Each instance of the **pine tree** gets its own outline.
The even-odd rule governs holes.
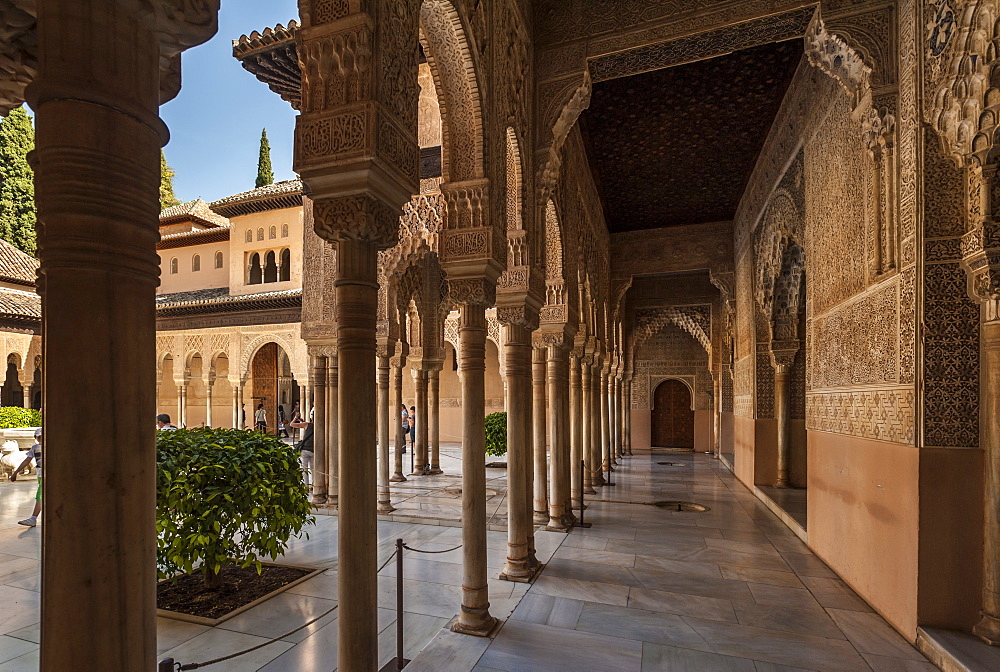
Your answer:
[[[274,177],[272,168],[269,144],[265,127],[262,131],[260,143],[258,166],[258,172],[255,184],[256,189],[274,183]]]
[[[34,131],[31,118],[23,108],[19,107],[11,111],[6,118],[0,119],[0,237],[26,253],[34,256],[36,252],[36,212],[34,198],[33,172],[27,161],[27,155],[34,147]]]
[[[181,203],[174,194],[173,183],[174,172],[167,163],[163,150],[161,148],[161,178],[159,196],[160,194],[160,204],[161,210]]]

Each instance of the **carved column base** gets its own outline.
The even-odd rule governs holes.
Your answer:
[[[440,466],[435,465],[431,465],[431,466],[425,475],[438,475],[444,473]]]
[[[321,506],[325,505],[327,501],[327,497],[324,495],[315,495],[312,499],[312,504],[316,506]]]
[[[539,525],[543,525],[547,524],[549,520],[549,516],[547,511],[533,511],[533,522]]]
[[[512,561],[508,560],[498,578],[502,580],[521,583],[531,583],[539,574],[544,566],[537,559],[529,555],[524,561]]]
[[[973,629],[973,633],[988,644],[992,646],[1000,646],[1000,617],[989,614],[984,611],[981,619]]]
[[[386,515],[391,513],[397,509],[388,502],[378,502],[376,510],[378,514]]]
[[[390,477],[389,482],[406,482],[407,480],[402,473],[397,473]]]
[[[449,628],[452,632],[479,637],[490,637],[499,628],[501,621],[489,614],[488,607],[483,609],[474,609],[463,606],[459,616],[450,624]]]

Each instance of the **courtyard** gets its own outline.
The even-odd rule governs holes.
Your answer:
[[[713,670],[770,672],[817,671],[932,672],[935,668],[875,613],[719,462],[707,454],[654,451],[627,457],[614,475],[616,486],[602,488],[585,513],[593,527],[563,534],[538,530],[535,535],[538,556],[547,566],[531,585],[496,580],[506,555],[506,532],[494,528],[487,532],[490,610],[505,623],[493,638],[455,635],[446,628],[461,602],[461,550],[430,555],[404,552],[404,648],[411,672],[622,671],[708,672]],[[337,515],[319,515],[307,539],[294,539],[282,561],[327,571],[214,628],[157,618],[157,654],[188,665],[265,643],[325,612],[337,603]],[[18,482],[0,486],[0,672],[33,672],[38,669],[39,613],[38,563],[40,528],[24,529],[14,522],[30,510],[35,484]],[[459,444],[442,445],[443,476],[416,477],[393,487],[394,520],[381,519],[378,524],[378,565],[391,558],[397,537],[416,550],[445,551],[462,543],[449,498],[440,496],[460,467]],[[245,671],[329,672],[337,668],[337,610],[300,631],[247,655],[206,669]],[[395,654],[395,562],[389,562],[378,575],[379,668]],[[685,514],[648,505],[671,498],[708,505],[710,511]],[[497,490],[493,512],[506,492],[503,470],[490,470],[487,488]],[[400,522],[406,517],[426,517],[425,522]]]

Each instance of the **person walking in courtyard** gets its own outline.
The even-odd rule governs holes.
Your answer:
[[[297,446],[300,452],[300,463],[302,467],[304,480],[311,490],[313,479],[312,473],[314,466],[313,435],[314,432],[312,420],[308,421],[302,420],[300,416],[296,415],[289,425],[294,428],[303,430],[302,435],[302,439],[298,442]]]
[[[42,500],[42,431],[39,427],[35,432],[36,443],[30,448],[26,457],[16,470],[10,475],[9,480],[13,482],[17,480],[17,475],[26,468],[27,468],[31,461],[35,461],[37,480],[37,487],[34,507],[31,516],[18,522],[18,524],[29,527],[34,527],[37,523],[37,519],[41,512]]]
[[[286,418],[283,405],[278,405],[277,409],[278,413],[278,428],[276,434],[277,438],[290,438],[286,427]]]
[[[410,417],[410,436],[411,450],[415,450],[416,427],[417,423],[417,414],[415,406],[411,406],[409,411]]]
[[[171,423],[171,419],[169,415],[164,413],[157,415],[156,419],[157,429],[167,431],[171,430],[175,430],[178,428]]]
[[[263,403],[259,403],[255,412],[254,418],[255,420],[255,430],[265,434],[267,428],[267,422],[266,411],[264,408]]]
[[[405,404],[401,406],[401,422],[403,433],[403,446],[402,453],[406,454],[406,447],[407,437],[410,431],[410,417]]]

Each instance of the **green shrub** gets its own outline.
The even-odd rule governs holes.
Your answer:
[[[498,457],[504,456],[507,452],[507,412],[498,412],[488,415],[485,419],[486,454]]]
[[[40,427],[42,423],[41,415],[37,410],[24,408],[16,406],[5,406],[0,408],[0,429],[4,429],[28,427]]]
[[[157,432],[157,563],[161,579],[201,569],[207,589],[220,585],[219,574],[223,566],[234,562],[246,567],[253,565],[261,572],[261,558],[276,559],[286,548],[289,538],[299,535],[306,524],[313,524],[307,486],[303,483],[298,451],[274,437],[243,430],[199,428],[195,429]]]

